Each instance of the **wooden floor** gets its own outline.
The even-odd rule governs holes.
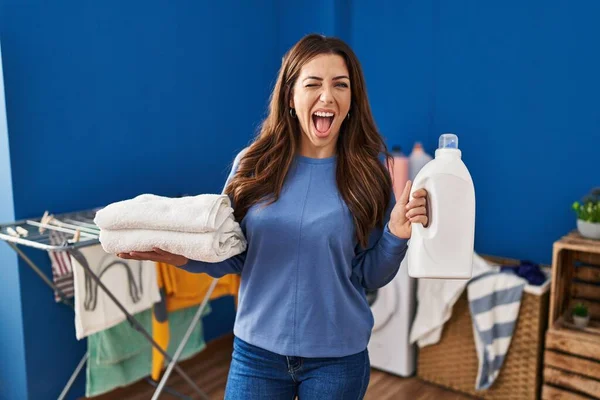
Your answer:
[[[223,399],[232,350],[232,336],[227,336],[209,343],[206,349],[195,357],[180,364],[185,371],[211,399]],[[430,400],[467,400],[473,398],[426,383],[416,378],[402,378],[373,369],[366,397],[367,400],[389,400],[393,399]],[[141,381],[126,388],[118,389],[107,394],[91,398],[95,400],[117,399],[122,400],[150,400],[155,390],[151,384],[145,381]],[[168,386],[186,395],[197,398],[187,383],[178,375],[174,372],[168,382]],[[166,400],[179,399],[165,392],[160,398]]]

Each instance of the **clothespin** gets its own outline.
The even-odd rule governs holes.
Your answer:
[[[16,237],[20,237],[20,236],[13,228],[9,227],[7,229],[7,233],[12,236]]]
[[[46,210],[40,222],[41,226],[39,228],[39,233],[41,234],[45,232],[46,227],[44,226],[49,225],[49,224],[52,219],[54,219],[54,217],[53,215],[48,213]]]
[[[20,226],[17,226],[16,229],[17,233],[22,236],[25,237],[29,236],[28,235],[28,231]]]
[[[80,237],[80,230],[78,229],[76,229],[75,234],[74,232],[73,238],[68,240],[69,243],[77,243],[79,241]]]
[[[40,222],[42,226],[38,227],[40,228],[38,229],[40,234],[43,234],[45,230],[45,227],[42,225],[45,225],[49,214],[47,210],[46,210],[43,215],[40,221]]]

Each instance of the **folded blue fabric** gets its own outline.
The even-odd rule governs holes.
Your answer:
[[[519,265],[513,266],[501,266],[501,272],[510,272],[515,274],[527,280],[529,284],[537,286],[542,285],[546,281],[547,277],[543,272],[539,265],[527,260],[523,260]]]

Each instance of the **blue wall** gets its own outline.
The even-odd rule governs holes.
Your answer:
[[[349,42],[351,37],[351,17],[352,5],[350,0],[322,0],[318,4],[311,2],[276,2],[278,15],[277,22],[278,26],[277,39],[277,54],[279,63],[287,50],[297,42],[302,36],[313,33],[335,36],[339,37]]]
[[[422,140],[430,153],[434,152],[440,133],[453,132],[458,135],[463,157],[473,176],[477,197],[476,248],[478,252],[550,263],[552,243],[576,226],[570,204],[600,184],[598,145],[600,137],[600,109],[598,101],[600,90],[600,54],[597,50],[600,31],[596,16],[600,14],[600,4],[596,1],[563,2],[558,0],[521,2],[516,0],[501,2],[418,0],[372,4],[356,0],[352,12],[352,42],[364,65],[372,104],[378,125],[390,144],[399,144],[409,149],[416,140]]]
[[[22,323],[21,293],[19,279],[19,272],[16,253],[3,243],[0,247],[0,266],[2,277],[0,281],[0,317],[2,328],[0,332],[0,346],[2,357],[0,364],[0,398],[13,399],[21,399],[28,388],[25,371],[25,352]],[[2,51],[0,48],[0,223],[5,223],[14,220],[13,194],[8,133],[6,115],[2,61]]]
[[[26,4],[7,2],[1,5],[0,25],[3,49],[15,219],[38,216],[46,210],[56,213],[98,206],[146,192],[171,196],[221,191],[234,156],[250,140],[263,116],[272,82],[278,67],[276,9],[273,0],[242,4],[236,1],[205,2],[189,1],[167,2],[56,2],[31,1]],[[20,292],[17,283],[13,256],[3,248],[1,262],[10,268],[8,275],[14,282],[11,291],[1,293],[1,303],[16,302],[18,306],[8,311],[0,306],[2,322],[14,320],[12,343],[18,341],[22,314],[29,395],[32,399],[56,397],[85,351],[85,341],[75,341],[72,310],[54,303],[52,293],[26,265],[20,264]],[[9,358],[2,342],[0,365],[1,381],[24,380],[22,353]],[[215,335],[231,330],[233,319],[231,302],[220,302],[214,309],[211,331]],[[33,250],[30,254],[50,274],[50,266],[45,254]],[[83,374],[74,389],[72,398],[83,393]],[[25,398],[24,389],[20,387],[11,399]],[[7,151],[3,146],[0,161],[8,163]],[[21,310],[18,293],[24,293]],[[13,353],[23,348],[15,343]],[[3,164],[2,175],[9,173]],[[12,220],[11,213],[2,216]]]
[[[236,1],[208,2],[90,2],[50,3],[32,0],[26,4],[0,0],[0,18],[9,134],[0,127],[0,221],[36,216],[47,210],[56,213],[102,205],[147,191],[168,196],[220,191],[234,154],[250,140],[261,120],[284,51],[303,35],[313,31],[341,36],[352,44],[365,69],[368,92],[377,123],[389,145],[399,144],[409,150],[418,139],[433,153],[439,133],[456,132],[477,188],[476,250],[481,252],[550,263],[552,242],[575,226],[569,204],[599,183],[597,153],[600,122],[597,94],[600,90],[600,57],[596,50],[600,29],[593,18],[600,13],[598,2],[505,2],[500,6],[474,1],[415,0],[371,2],[364,0],[327,0],[319,5],[267,1],[242,4]],[[14,254],[5,246],[0,247],[0,263],[6,270],[0,285],[0,319],[11,328],[0,334],[0,366],[0,394],[12,399],[29,398],[56,396],[85,350],[85,342],[75,342],[72,311],[53,303],[51,291],[23,264],[18,267]],[[231,303],[223,300],[213,307],[207,339],[231,329]],[[49,262],[39,251],[28,253],[49,272]],[[72,397],[83,394],[83,375],[78,381]]]
[[[422,0],[373,2],[364,0],[356,0],[353,5],[351,16],[352,31],[351,44],[358,56],[363,67],[370,102],[377,126],[389,146],[400,145],[406,154],[417,140],[426,145],[430,144],[430,131],[434,112],[433,107],[434,89],[433,72],[434,68],[433,51],[432,2]]]

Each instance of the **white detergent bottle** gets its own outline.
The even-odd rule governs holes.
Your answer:
[[[409,157],[409,179],[413,182],[418,173],[426,164],[432,160],[432,157],[427,153],[425,151],[421,143],[420,142],[416,142]]]
[[[438,148],[435,152],[435,158],[424,166],[416,176],[411,189],[411,195],[420,188],[425,188],[428,193],[427,201],[429,221],[426,227],[419,223],[413,223],[408,252],[408,274],[414,278],[453,279],[468,279],[472,277],[475,219],[475,195],[473,182],[470,173],[461,158],[461,152],[458,148],[458,139],[456,135],[447,133],[440,136]]]

